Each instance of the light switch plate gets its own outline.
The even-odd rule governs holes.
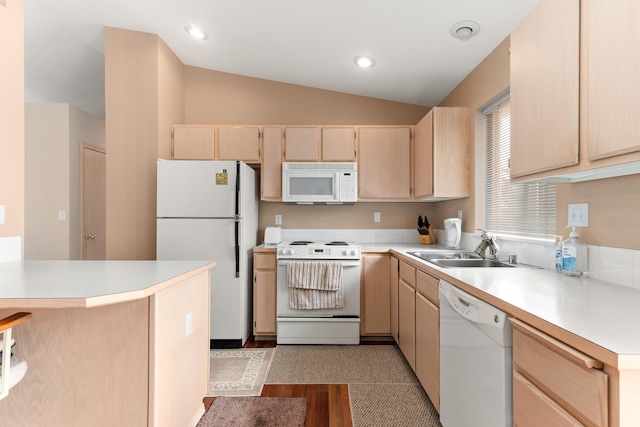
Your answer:
[[[583,227],[588,227],[589,224],[588,219],[588,203],[583,203],[579,204],[568,204],[568,226]]]
[[[281,225],[282,223],[282,215],[276,214],[275,217],[274,222],[275,220],[275,225]]]
[[[379,223],[381,220],[381,216],[380,212],[374,212],[374,221],[375,223]]]

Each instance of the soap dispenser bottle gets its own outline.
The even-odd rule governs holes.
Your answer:
[[[555,270],[561,272],[563,269],[563,262],[562,249],[563,243],[562,236],[556,236],[555,253]]]
[[[569,235],[569,238],[562,242],[562,272],[571,276],[580,276],[587,272],[587,244],[579,238],[579,234],[575,231],[575,227],[572,227],[572,231]]]

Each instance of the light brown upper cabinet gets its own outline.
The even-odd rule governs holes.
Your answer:
[[[597,160],[640,150],[640,54],[640,38],[634,33],[634,28],[640,20],[640,3],[632,0],[621,0],[614,2],[603,0],[583,1],[584,24],[588,33],[585,42],[587,55],[585,61],[586,71],[583,75],[586,87],[587,108],[582,119],[586,127],[585,132],[588,148],[588,160]]]
[[[640,56],[630,53],[640,51],[640,39],[621,32],[640,20],[640,4],[630,0],[624,0],[613,3],[602,0],[543,0],[511,35],[511,178],[516,181],[576,182],[640,172],[640,103],[636,102],[640,94]]]
[[[263,130],[262,153],[261,174],[261,200],[282,201],[282,131],[280,127],[265,127]]]
[[[176,160],[213,160],[215,155],[215,127],[204,125],[174,125],[172,131],[173,139],[172,158]]]
[[[358,137],[358,177],[359,199],[364,200],[370,199],[375,200],[411,200],[411,127],[360,127]]]
[[[469,110],[465,107],[435,107],[415,126],[415,145],[414,166],[415,198],[419,200],[439,200],[468,197],[470,190],[470,181]]]
[[[321,144],[321,155],[322,161],[338,161],[356,162],[356,132],[354,127],[323,127],[321,133],[322,137]]]
[[[260,163],[260,129],[257,127],[220,127],[218,130],[218,160],[240,160],[249,163]]]
[[[283,161],[319,161],[320,157],[320,129],[317,127],[285,127],[284,152]]]
[[[510,77],[511,81],[511,172],[511,177],[518,177],[578,163],[579,123],[579,0],[544,0],[522,22],[511,35]]]

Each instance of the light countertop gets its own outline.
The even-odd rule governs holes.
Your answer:
[[[640,290],[589,278],[570,277],[556,271],[523,266],[516,268],[443,268],[406,254],[410,251],[442,251],[447,249],[442,246],[399,243],[361,243],[362,253],[381,253],[392,252],[432,273],[520,319],[608,364],[623,369],[640,369]],[[264,247],[266,251],[272,248]]]
[[[14,261],[0,263],[0,306],[4,308],[16,307],[23,308],[39,308],[93,307],[124,302],[147,297],[174,284],[215,267],[215,262],[209,261]]]
[[[559,339],[565,339],[564,331],[576,337],[576,341],[568,344],[596,349],[592,356],[619,368],[640,369],[640,294],[640,290],[589,278],[570,277],[556,271],[525,266],[514,268],[442,268],[405,253],[409,251],[438,251],[443,248],[401,244],[389,246],[391,250],[406,256],[414,263],[436,271],[439,276],[505,311],[509,314],[535,326],[552,335],[563,335]],[[364,244],[363,251],[369,246]]]

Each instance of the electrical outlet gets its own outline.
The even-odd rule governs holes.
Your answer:
[[[188,313],[186,316],[185,323],[185,336],[189,336],[192,332],[192,313]]]
[[[381,222],[381,216],[380,212],[374,212],[374,222],[377,223]]]
[[[281,225],[282,223],[282,215],[278,214],[276,214],[275,217],[275,225]]]
[[[583,203],[579,204],[568,204],[568,226],[584,227],[588,227],[588,203]]]
[[[462,210],[458,210],[458,217],[461,221],[462,219]]]
[[[5,224],[5,205],[0,205],[0,224]]]

